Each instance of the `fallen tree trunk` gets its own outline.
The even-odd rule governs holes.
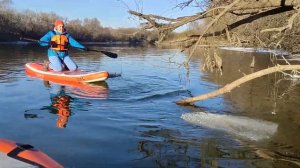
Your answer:
[[[256,78],[276,72],[292,70],[300,70],[300,65],[277,65],[277,66],[261,70],[251,74],[245,76],[229,84],[228,84],[221,88],[212,92],[194,97],[189,98],[177,101],[176,104],[181,105],[188,105],[194,103],[194,102],[203,100],[211,98],[228,92],[244,83],[245,83]]]

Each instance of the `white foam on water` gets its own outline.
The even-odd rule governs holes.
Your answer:
[[[216,114],[201,112],[195,112],[191,113],[187,113],[182,115],[181,118],[193,124],[214,129],[222,130],[229,133],[240,137],[249,139],[255,141],[263,140],[264,139],[268,139],[275,134],[277,130],[278,124],[272,122],[256,119],[252,119],[247,117],[227,115]]]

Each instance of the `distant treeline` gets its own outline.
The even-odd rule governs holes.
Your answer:
[[[18,12],[10,7],[9,3],[3,3],[3,0],[0,4],[0,41],[13,41],[17,40],[21,37],[26,37],[38,39],[48,32],[48,31],[53,29],[53,24],[56,19],[61,19],[65,22],[67,31],[76,39],[83,42],[128,42],[132,43],[143,42],[154,42],[157,38],[157,33],[148,31],[140,32],[138,28],[121,28],[115,29],[111,28],[103,27],[98,19],[94,18],[90,19],[87,18],[82,20],[77,19],[75,20],[70,20],[57,15],[54,13],[39,13],[28,10],[23,12]]]

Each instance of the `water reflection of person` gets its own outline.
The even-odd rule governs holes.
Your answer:
[[[66,94],[65,89],[65,87],[61,85],[50,85],[49,81],[44,81],[44,85],[48,88],[49,88],[51,103],[51,113],[53,113],[57,114],[58,118],[56,124],[57,127],[60,128],[66,128],[68,121],[68,119],[71,114],[70,104],[71,98],[70,96]]]
[[[45,106],[38,110],[46,110],[51,113],[57,115],[58,117],[56,124],[58,128],[66,128],[68,121],[68,119],[71,115],[72,114],[70,106],[70,102],[77,99],[77,98],[88,99],[95,99],[102,100],[107,99],[109,90],[106,82],[95,83],[91,84],[79,83],[72,85],[74,86],[57,84],[52,82],[51,81],[51,85],[49,81],[44,81],[44,86],[49,90],[51,102],[51,106]],[[29,112],[34,112],[34,109],[31,110],[26,110],[24,116],[26,119],[35,118],[43,118],[38,116],[38,114],[32,113]],[[68,94],[66,93],[71,93],[72,97]]]

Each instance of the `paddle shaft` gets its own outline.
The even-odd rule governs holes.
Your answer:
[[[43,41],[41,41],[34,39],[21,37],[20,40],[23,40],[35,42],[41,42]],[[48,43],[49,42],[42,42],[44,43]]]
[[[76,48],[81,49],[85,51],[101,52],[102,53],[107,56],[111,58],[116,58],[119,56],[115,53],[114,53],[106,51],[100,50],[90,49],[84,50],[84,48],[73,47]],[[34,39],[21,37],[20,40],[25,40],[40,43],[38,42],[44,43],[48,43],[50,42],[42,41]]]

